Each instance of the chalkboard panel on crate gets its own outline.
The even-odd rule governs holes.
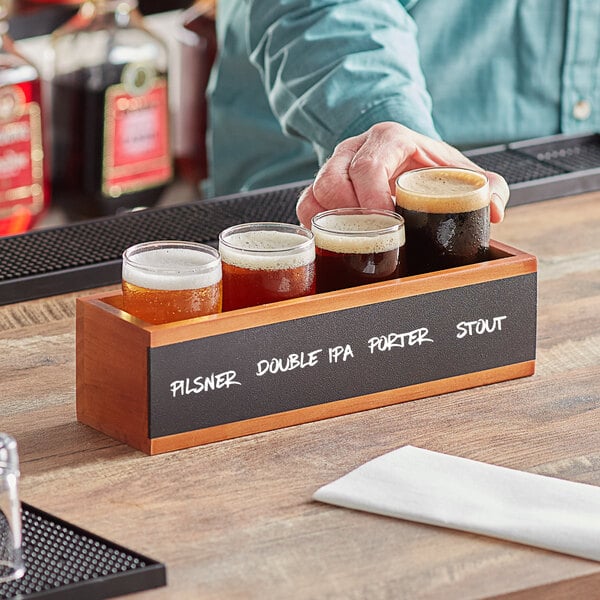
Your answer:
[[[77,300],[77,411],[79,420],[147,453],[153,454],[345,414],[533,374],[536,342],[536,257],[493,241],[493,260],[474,265],[240,310],[164,325],[151,326],[120,310],[121,294],[98,295]]]

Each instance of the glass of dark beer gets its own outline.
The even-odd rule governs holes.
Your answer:
[[[406,230],[406,248],[409,274],[420,274],[479,262],[488,259],[490,235],[490,193],[488,179],[484,173],[462,168],[446,167],[429,167],[405,172],[396,179],[396,212],[404,218]]]
[[[315,253],[313,233],[304,227],[290,224],[267,222],[236,225],[225,230],[219,235],[219,248],[223,264],[223,310],[231,310],[259,305],[309,295],[315,293]]]
[[[404,219],[393,211],[354,207],[334,209],[317,214],[312,220],[312,230],[315,237],[316,259],[317,292],[327,292],[397,278],[406,274]]]
[[[222,272],[220,255],[217,250],[206,245],[193,242],[175,241],[153,241],[135,245],[124,251],[122,274],[123,310],[151,324],[162,324],[221,312],[222,304]]]

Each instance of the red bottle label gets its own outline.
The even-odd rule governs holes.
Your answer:
[[[106,92],[102,190],[106,196],[117,197],[123,194],[161,185],[172,179],[172,167],[169,137],[168,100],[167,83],[164,78],[154,77],[148,68],[137,65],[129,65],[124,71],[122,79],[123,83],[109,87]]]
[[[0,87],[0,219],[4,225],[10,223],[9,231],[4,231],[0,233],[18,233],[27,229],[32,219],[44,209],[44,185],[41,113],[39,104],[32,101],[28,102],[25,94],[19,85]]]

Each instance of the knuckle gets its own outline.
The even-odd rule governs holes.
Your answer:
[[[393,121],[385,121],[373,125],[372,130],[378,134],[383,133],[387,134],[391,134],[395,136],[405,136],[413,132],[412,130],[401,124],[397,122]]]
[[[318,198],[325,195],[328,195],[336,183],[336,174],[330,164],[331,163],[325,163],[318,173],[312,185],[312,191],[314,196]]]
[[[348,172],[351,178],[354,175],[360,175],[371,172],[380,168],[380,160],[374,156],[369,154],[370,155],[358,155],[351,161]]]
[[[376,133],[378,134],[386,131],[392,127],[393,127],[394,123],[390,122],[381,122],[374,124],[371,128],[371,132]]]

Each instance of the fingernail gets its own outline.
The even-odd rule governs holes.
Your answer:
[[[491,198],[491,202],[493,203],[497,210],[497,211],[501,221],[502,220],[504,216],[504,204],[502,200],[498,194],[494,193],[492,193]]]

